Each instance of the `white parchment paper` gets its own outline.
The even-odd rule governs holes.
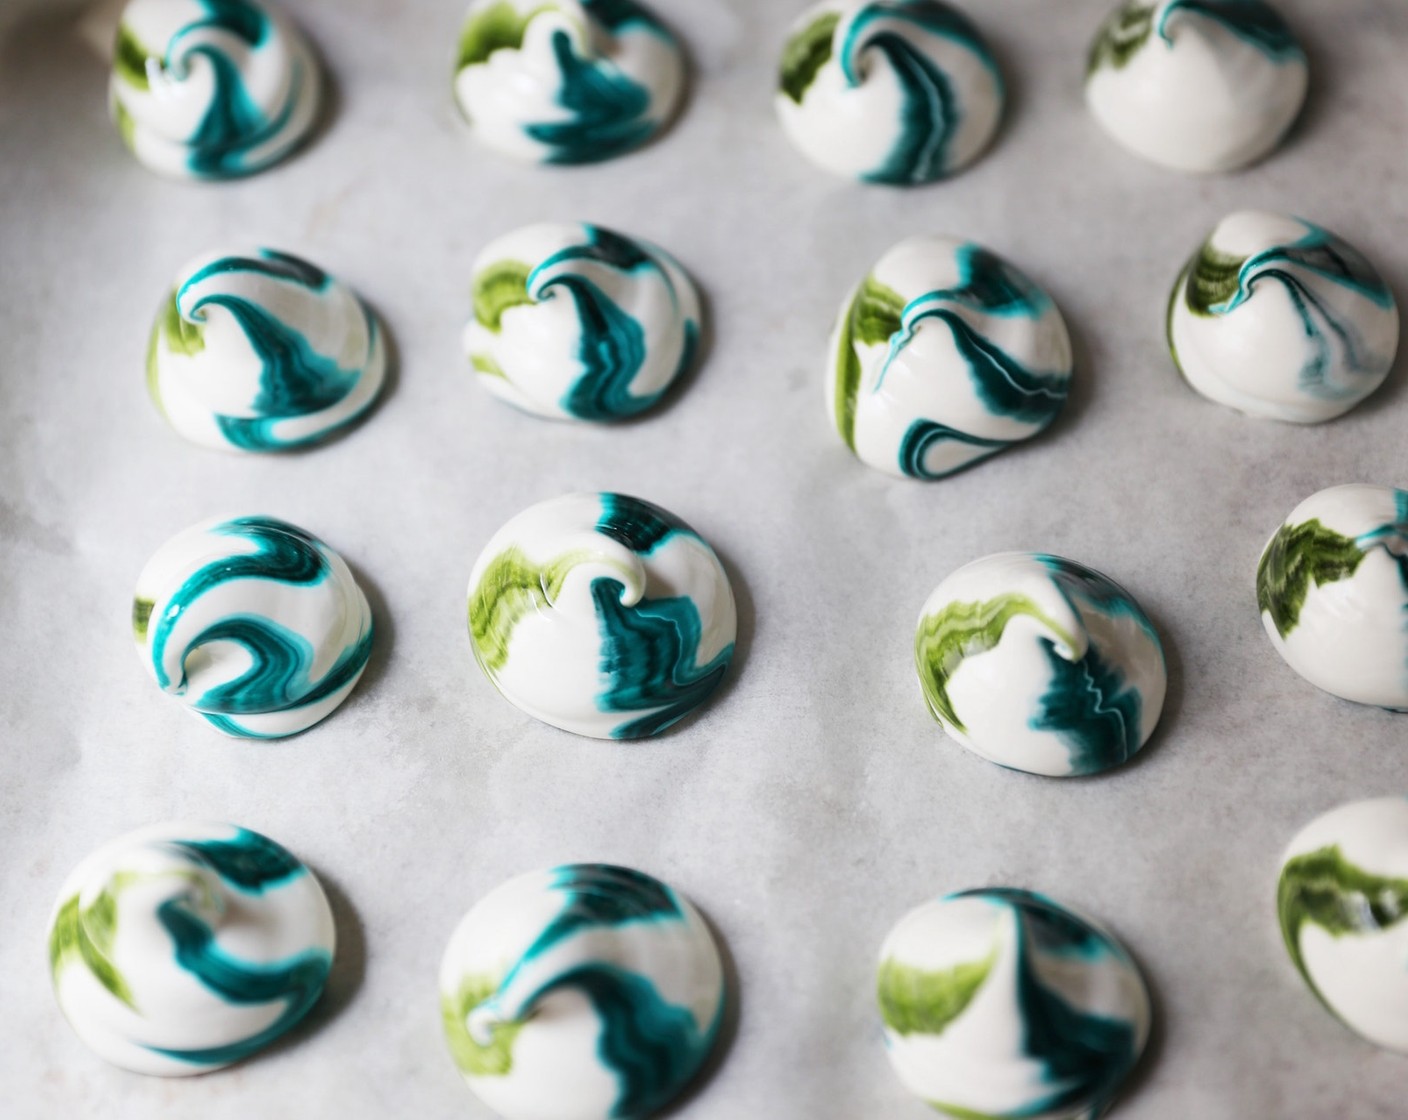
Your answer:
[[[1375,399],[1339,422],[1308,430],[1254,422],[1199,400],[1171,369],[1161,333],[1166,296],[1180,265],[1224,212],[1250,206],[1298,212],[1358,243],[1408,297],[1408,6],[1398,0],[1281,1],[1309,49],[1315,77],[1306,117],[1283,152],[1248,174],[1197,180],[1150,168],[1108,142],[1084,111],[1080,90],[1086,46],[1108,0],[968,2],[1004,62],[1014,97],[994,151],[954,182],[907,192],[826,178],[788,148],[770,106],[778,49],[799,5],[786,0],[655,0],[693,52],[693,94],[677,127],[647,151],[596,168],[520,168],[474,146],[449,96],[460,0],[289,0],[335,76],[337,102],[327,131],[298,159],[247,182],[210,186],[162,182],[130,159],[106,117],[104,70],[77,33],[81,4],[6,0],[0,8],[0,903],[0,1111],[11,1117],[487,1117],[460,1080],[441,1041],[435,972],[450,930],[475,899],[520,870],[572,860],[623,861],[670,880],[701,905],[726,943],[739,980],[736,1024],[719,1066],[677,1115],[697,1119],[925,1117],[888,1069],[873,999],[874,958],[887,929],[912,906],[944,891],[990,884],[1036,887],[1106,920],[1144,965],[1158,1005],[1156,1038],[1119,1115],[1154,1120],[1402,1116],[1406,1062],[1363,1043],[1319,1008],[1283,954],[1272,905],[1279,851],[1310,817],[1345,800],[1408,791],[1408,720],[1320,695],[1277,658],[1256,617],[1253,571],[1263,541],[1304,496],[1346,480],[1408,485],[1408,392],[1402,367]],[[292,1039],[236,1069],[180,1083],[110,1070],[83,1047],[56,1011],[46,970],[45,921],[63,875],[92,848],[135,826],[180,815],[228,819],[268,833],[307,860],[330,888],[342,942],[328,995]],[[617,746],[579,740],[527,719],[501,699],[474,666],[464,625],[464,591],[472,559],[497,526],[533,501],[576,488],[624,489],[677,511],[717,546],[734,578],[743,618],[736,673],[703,715],[657,742]],[[854,462],[826,424],[821,383],[826,335],[844,293],[895,240],[924,230],[969,236],[1009,256],[1055,295],[1077,339],[1078,381],[1068,412],[1045,437],[945,483],[897,483]],[[1173,686],[1160,733],[1133,765],[1093,780],[1050,781],[996,769],[947,741],[926,712],[910,661],[918,607],[944,574],[978,555],[1014,547],[1047,549],[1098,567],[1135,592],[1170,647]],[[380,633],[369,671],[345,707],[302,738],[265,746],[222,739],[153,687],[130,647],[129,594],[147,555],[178,529],[220,512],[271,512],[309,528],[346,555],[370,592]],[[142,386],[147,330],[178,265],[228,242],[258,241],[304,254],[357,287],[382,312],[400,357],[397,382],[371,421],[338,443],[290,458],[230,458],[187,445],[165,427]],[[474,253],[519,223],[590,219],[660,242],[689,266],[708,296],[714,328],[704,367],[672,407],[646,421],[611,431],[554,425],[510,412],[475,386],[459,347]]]

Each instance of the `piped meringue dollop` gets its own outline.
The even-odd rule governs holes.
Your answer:
[[[1277,909],[1285,945],[1299,973],[1328,1010],[1369,1041],[1387,1049],[1408,1053],[1408,926],[1408,798],[1391,797],[1346,804],[1315,819],[1296,836],[1283,856],[1277,888]]]
[[[714,1047],[727,992],[718,948],[709,929],[693,906],[669,886],[637,870],[601,865],[571,865],[521,876],[498,887],[473,907],[451,937],[440,971],[443,1028],[453,1057],[473,1091],[504,1120],[596,1120],[653,1115],[676,1098],[701,1069]]]
[[[387,356],[383,331],[375,316],[351,289],[308,262],[282,252],[261,248],[204,254],[182,268],[153,326],[147,360],[148,389],[164,417],[179,434],[198,444],[219,450],[257,452],[292,450],[320,442],[352,425],[373,406],[386,380]]]
[[[123,1068],[148,1075],[185,1076],[214,1070],[252,1055],[294,1027],[318,1000],[328,978],[335,947],[334,919],[325,895],[311,872],[283,847],[250,830],[217,823],[186,821],[150,826],[110,842],[82,861],[62,886],[49,929],[49,963],[60,1009],[85,1043],[104,1059]]]
[[[528,412],[554,419],[605,422],[632,418],[651,408],[692,368],[698,353],[701,327],[700,299],[692,281],[672,256],[656,246],[584,223],[530,225],[496,240],[483,250],[474,266],[473,294],[474,316],[465,333],[465,347],[482,385],[496,396]]]
[[[1010,768],[1058,778],[1099,772],[1127,761],[1149,740],[1161,714],[1167,683],[1164,652],[1151,622],[1130,595],[1101,573],[1064,558],[1036,553],[1002,553],[975,560],[944,579],[921,610],[915,645],[916,666],[929,709],[949,736],[982,757]]]
[[[827,403],[832,422],[849,448],[865,463],[894,476],[941,479],[1044,431],[1064,407],[1073,370],[1071,343],[1063,318],[1050,297],[1007,261],[981,246],[944,237],[925,236],[908,239],[888,251],[843,304],[828,349]]]
[[[1306,54],[1279,13],[1263,0],[1129,0],[1103,23],[1089,54],[1085,90],[1088,107],[1105,131],[1126,148],[1145,159],[1176,170],[1199,173],[1232,171],[1253,163],[1272,152],[1299,114],[1309,82]]]
[[[332,713],[350,693],[366,666],[372,645],[373,620],[366,598],[342,557],[305,530],[265,515],[209,519],[175,536],[154,554],[138,578],[133,607],[133,633],[143,662],[162,690],[226,735],[270,740],[299,733]]]
[[[628,739],[656,735],[700,706],[723,679],[733,654],[737,625],[736,607],[728,577],[711,547],[674,515],[641,500],[617,494],[571,494],[537,504],[510,520],[488,543],[470,573],[468,616],[472,648],[482,670],[508,700],[535,718],[576,734],[598,738]]]
[[[901,919],[881,949],[878,994],[890,1062],[908,1089],[945,1115],[1006,1120],[1093,1120],[1106,1114],[1144,1050],[1150,1030],[1150,998],[1140,970],[1120,943],[1097,923],[1030,891],[993,888],[961,892],[924,904]]]
[[[895,185],[925,184],[953,175],[974,161],[990,143],[1001,121],[1005,100],[1004,82],[997,64],[979,31],[960,11],[938,0],[822,0],[796,21],[784,48],[775,105],[786,135],[803,154],[827,171],[849,178]]]
[[[283,13],[259,0],[131,0],[123,12],[115,47],[109,97],[112,113],[122,138],[142,163],[162,175],[191,179],[225,179],[257,173],[285,157],[306,138],[317,121],[322,99],[322,79],[318,65],[304,36]]]
[[[1286,662],[1310,683],[1345,700],[1408,712],[1408,491],[1366,484],[1353,484],[1324,489],[1300,504],[1270,539],[1257,568],[1257,601],[1267,635]]]
[[[1368,260],[1352,246],[1327,231],[1301,219],[1265,212],[1238,212],[1220,222],[1179,276],[1168,308],[1167,331],[1172,358],[1190,385],[1203,396],[1253,416],[1297,423],[1318,423],[1341,416],[1378,389],[1392,368],[1399,342],[1399,312],[1392,292]]]
[[[671,32],[646,8],[632,0],[472,0],[462,28],[454,81],[455,99],[475,134],[487,145],[513,157],[541,163],[578,164],[611,159],[647,143],[665,127],[679,108],[686,80],[683,53]]]

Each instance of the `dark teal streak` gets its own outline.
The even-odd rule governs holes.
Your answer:
[[[1051,639],[1038,638],[1051,672],[1051,685],[1039,701],[1039,712],[1028,721],[1033,730],[1056,734],[1070,752],[1072,774],[1096,774],[1126,761],[1140,749],[1142,700],[1138,689],[1130,686],[1119,671],[1104,661],[1093,644],[1077,662],[1062,657]]]
[[[642,145],[656,128],[649,117],[650,97],[647,90],[624,75],[613,63],[583,59],[574,52],[570,36],[564,31],[556,31],[551,40],[562,82],[557,101],[572,115],[568,121],[525,125],[526,134],[549,149],[546,159],[549,163],[576,164],[606,160]]]
[[[1008,441],[986,439],[970,435],[934,421],[922,420],[913,423],[907,431],[901,443],[898,460],[900,468],[907,476],[928,480],[944,478],[973,466],[1010,445]],[[983,454],[956,467],[942,471],[929,471],[924,462],[933,446],[945,442],[955,442],[984,450]]]
[[[603,492],[600,496],[602,512],[595,528],[600,533],[641,555],[649,555],[660,544],[678,533],[696,536],[690,527],[663,509],[648,502],[624,495]]]
[[[703,627],[697,609],[689,596],[643,600],[628,608],[620,602],[624,589],[618,580],[600,577],[591,584],[602,640],[601,671],[610,683],[596,701],[603,712],[648,712],[614,729],[612,738],[629,739],[653,735],[668,728],[702,703],[721,682],[734,651],[732,642],[703,667],[695,664]]]
[[[1171,44],[1173,40],[1166,28],[1168,22],[1179,10],[1201,15],[1218,23],[1277,62],[1304,60],[1304,52],[1285,21],[1275,9],[1259,0],[1175,0],[1165,10],[1158,27],[1158,33],[1163,40]]]
[[[303,336],[257,305],[239,296],[215,294],[202,297],[185,314],[198,322],[203,309],[210,305],[223,307],[235,318],[261,362],[260,387],[251,406],[262,419],[278,420],[303,416],[329,408],[342,400],[354,389],[364,372],[360,369],[344,370],[334,360],[314,351]],[[375,330],[368,315],[368,330]]]
[[[629,1120],[653,1114],[674,1099],[705,1063],[717,1033],[719,1018],[701,1031],[689,1009],[667,1003],[647,978],[611,965],[584,965],[555,978],[537,994],[538,1000],[562,989],[578,991],[590,1001],[602,1027],[597,1048],[602,1063],[617,1076],[619,1091],[610,1116]]]
[[[247,517],[228,521],[210,530],[213,534],[231,536],[255,547],[253,552],[228,555],[205,565],[192,574],[170,598],[166,609],[150,628],[152,659],[158,682],[164,690],[172,683],[163,668],[165,648],[172,630],[187,607],[220,584],[239,579],[264,579],[298,585],[314,585],[328,577],[331,570],[315,539],[300,528],[273,518]]]
[[[1023,1026],[1024,1053],[1043,1068],[1045,1081],[1052,1089],[1047,1097],[1029,1106],[1024,1116],[1067,1115],[1070,1110],[1079,1108],[1083,1116],[1102,1117],[1137,1060],[1135,1025],[1077,1009],[1040,980],[1032,957],[1035,952],[1091,958],[1112,953],[1103,937],[1040,896],[1018,890],[986,890],[969,893],[1006,902],[1016,913],[1016,995]]]
[[[645,334],[639,323],[586,276],[571,272],[541,280],[544,275],[575,262],[589,262],[625,274],[640,272],[654,273],[675,297],[672,279],[644,249],[629,239],[599,227],[586,226],[587,241],[552,254],[534,269],[528,280],[528,289],[538,297],[556,286],[566,289],[577,309],[581,338],[578,356],[584,371],[559,403],[572,416],[597,422],[628,418],[652,408],[692,363],[697,340],[697,325],[687,320],[680,363],[662,390],[641,396],[633,395],[629,388],[648,358]]]
[[[284,1010],[272,1024],[251,1037],[220,1047],[189,1049],[147,1047],[154,1053],[198,1065],[222,1065],[245,1058],[285,1033],[306,1015],[321,994],[331,968],[331,956],[322,949],[310,950],[283,961],[267,964],[248,963],[228,956],[215,942],[214,932],[201,920],[189,912],[188,903],[178,899],[165,902],[158,907],[158,919],[173,940],[178,965],[193,975],[205,988],[228,1003],[240,1006],[255,1006],[283,1001]]]
[[[866,181],[902,185],[932,182],[948,173],[948,146],[960,125],[961,106],[945,73],[902,36],[890,31],[871,32],[871,24],[887,19],[902,20],[957,43],[972,52],[993,75],[1000,96],[1003,82],[985,43],[971,23],[956,10],[932,0],[891,0],[867,5],[851,22],[850,30],[839,52],[839,62],[848,85],[854,88],[863,84],[859,61],[863,53],[874,48],[886,57],[903,91],[899,136],[884,165],[864,175]]]
[[[370,625],[357,643],[344,651],[326,674],[315,683],[310,676],[315,652],[306,639],[262,616],[230,616],[204,629],[189,644],[194,649],[216,642],[230,642],[243,647],[253,662],[246,672],[234,680],[217,685],[191,703],[195,708],[232,716],[260,714],[310,706],[338,692],[356,679],[369,659],[374,629]]]
[[[1210,308],[1216,314],[1229,314],[1251,298],[1259,282],[1270,279],[1282,284],[1300,319],[1315,353],[1302,369],[1299,380],[1300,389],[1323,399],[1337,399],[1358,392],[1354,387],[1336,388],[1328,385],[1325,379],[1331,365],[1330,341],[1317,323],[1316,317],[1344,349],[1350,373],[1366,372],[1366,355],[1362,354],[1360,340],[1307,285],[1288,268],[1301,268],[1327,281],[1355,292],[1383,309],[1393,307],[1393,294],[1368,261],[1356,249],[1314,225],[1305,238],[1290,246],[1279,246],[1246,259],[1239,271],[1238,288],[1231,298]]]
[[[174,846],[188,852],[215,870],[225,883],[245,893],[261,894],[268,888],[279,886],[306,873],[305,867],[288,851],[264,836],[245,829],[239,829],[234,837],[228,840],[174,841]]]

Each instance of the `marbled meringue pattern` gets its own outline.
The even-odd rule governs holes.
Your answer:
[[[354,423],[374,404],[386,377],[387,358],[382,329],[370,309],[347,287],[305,260],[269,248],[204,254],[185,265],[152,328],[147,361],[148,390],[166,419],[184,438],[213,449],[246,452],[282,451],[305,447],[328,438]]]
[[[927,235],[906,240],[887,253],[843,305],[829,345],[827,400],[833,424],[849,448],[866,464],[893,475],[929,479],[943,478],[1045,430],[1064,407],[1073,370],[1071,343],[1063,319],[1051,299],[1012,265],[980,245]]]
[[[1349,411],[1381,385],[1392,367],[1399,342],[1399,313],[1392,292],[1367,259],[1340,238],[1302,219],[1262,212],[1238,212],[1220,222],[1179,277],[1168,308],[1167,330],[1172,357],[1187,380],[1204,397],[1254,416],[1298,423],[1320,423]]]
[[[440,986],[444,1029],[453,1057],[474,1092],[504,1120],[601,1120],[645,1117],[670,1104],[699,1072],[714,1046],[727,994],[719,952],[709,929],[692,905],[667,885],[637,870],[601,865],[573,865],[524,875],[500,886],[474,906],[453,934],[441,967]]]
[[[1293,963],[1321,1002],[1352,1029],[1381,1047],[1408,1053],[1408,903],[1408,799],[1393,797],[1346,804],[1317,818],[1296,836],[1283,857],[1277,891],[1277,907],[1281,930]]]
[[[453,89],[459,106],[480,140],[495,149],[526,161],[560,164],[580,164],[613,158],[645,144],[669,123],[682,100],[685,78],[684,57],[674,37],[651,12],[632,0],[474,0],[467,12],[461,35]]]
[[[1073,561],[1038,553],[1002,553],[975,560],[943,580],[921,610],[915,642],[916,667],[930,711],[952,738],[982,757],[1009,768],[1058,777],[1096,773],[1127,761],[1145,744],[1159,721],[1168,683],[1162,645],[1153,625],[1131,596],[1107,577]]]
[[[1408,490],[1354,483],[1321,491],[1300,504],[1273,536],[1262,554],[1257,571],[1257,601],[1267,635],[1286,662],[1314,685],[1343,699],[1399,711],[1408,710]]]
[[[722,680],[733,654],[737,622],[735,601],[726,573],[712,549],[682,521],[647,502],[616,494],[574,494],[536,504],[511,520],[487,543],[470,576],[468,615],[472,648],[483,671],[508,700],[535,718],[576,734],[598,738],[630,739],[658,734],[702,704]]]
[[[306,138],[316,122],[321,104],[321,71],[302,33],[280,12],[257,0],[131,0],[123,13],[115,49],[109,101],[121,136],[140,161],[152,170],[174,178],[224,179],[257,173],[286,156]]]
[[[300,733],[331,713],[348,695],[365,669],[371,649],[374,622],[366,599],[342,557],[303,529],[267,516],[246,516],[205,521],[173,537],[149,561],[138,580],[133,607],[133,632],[142,660],[159,686],[217,729],[234,737],[272,739]]]
[[[302,1019],[322,993],[334,957],[334,916],[319,883],[303,864],[278,844],[254,832],[224,824],[187,821],[150,826],[112,841],[82,861],[62,886],[49,929],[49,960],[55,993],[63,1013],[83,1041],[101,1057],[122,1068],[149,1075],[182,1076],[203,1073],[246,1058],[279,1038]]]
[[[473,286],[474,316],[465,333],[465,347],[482,384],[500,398],[524,410],[547,418],[603,422],[631,418],[654,406],[691,367],[698,351],[701,323],[700,300],[692,281],[671,257],[656,246],[586,224],[540,224],[521,229],[495,241],[483,251],[475,264]]]
[[[1309,80],[1306,55],[1280,14],[1263,0],[1130,0],[1110,16],[1100,30],[1089,54],[1085,91],[1088,108],[1107,133],[1132,152],[1152,162],[1180,171],[1203,173],[1232,171],[1258,161],[1275,148],[1301,111]]]
[[[938,0],[822,0],[795,22],[782,56],[779,91],[774,100],[784,130],[796,147],[817,165],[844,177],[895,185],[925,184],[953,175],[975,160],[991,141],[1001,121],[1005,99],[1004,82],[996,62],[978,30],[961,12]]]
[[[1150,1001],[1142,975],[1123,947],[1105,929],[1037,894],[1010,888],[962,892],[928,903],[909,913],[892,931],[881,950],[878,995],[890,1061],[908,1089],[942,1113],[965,1120],[1097,1120],[1107,1112],[1146,1045],[1150,1026]]]

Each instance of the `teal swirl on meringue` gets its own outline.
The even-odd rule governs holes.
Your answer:
[[[932,714],[953,738],[980,755],[1003,766],[1051,776],[1071,776],[1100,772],[1127,761],[1145,744],[1158,720],[1167,687],[1162,643],[1146,615],[1126,592],[1098,572],[1062,558],[1041,554],[1009,553],[974,561],[945,580],[924,605],[916,635],[915,658],[921,685]],[[982,662],[965,680],[963,667]]]
[[[703,1066],[715,1043],[727,993],[713,937],[693,907],[665,884],[633,869],[598,865],[573,865],[520,877],[492,892],[471,911],[452,938],[441,972],[442,1012],[451,1051],[472,1088],[501,1115],[540,1114],[556,1099],[572,1092],[573,1115],[628,1118],[653,1114],[678,1096]],[[595,1019],[595,1032],[583,1032],[576,1020],[585,1015]],[[543,1077],[543,1062],[551,1057],[556,1076]],[[595,1033],[595,1045],[582,1044]]]
[[[1304,220],[1269,213],[1240,212],[1221,221],[1182,273],[1172,295],[1167,322],[1171,355],[1186,379],[1203,396],[1252,415],[1297,423],[1317,423],[1337,417],[1364,400],[1385,380],[1394,363],[1399,339],[1399,315],[1393,294],[1371,263],[1352,246],[1327,231]]]
[[[64,885],[51,923],[48,953],[54,986],[64,1013],[82,1038],[108,1061],[142,1073],[175,1076],[204,1072],[244,1059],[286,1033],[307,1014],[325,987],[334,951],[333,919],[322,890],[305,866],[279,845],[257,833],[227,825],[186,822],[151,827],[117,840],[85,860]]]
[[[1106,931],[1040,895],[1024,890],[994,888],[953,894],[912,911],[893,930],[882,949],[877,993],[891,1062],[908,1088],[941,1112],[965,1120],[975,1117],[1004,1120],[1044,1116],[1093,1119],[1105,1115],[1137,1062],[1147,1040],[1150,1023],[1149,997],[1141,974],[1123,947]]]
[[[531,715],[574,733],[601,738],[633,739],[659,734],[702,704],[722,681],[733,655],[737,613],[726,574],[710,547],[682,522],[655,506],[620,494],[572,495],[532,507],[506,525],[488,544],[471,574],[468,615],[473,651],[482,669],[505,696]]]
[[[1064,407],[1073,366],[1069,341],[1062,318],[1049,297],[1006,261],[979,246],[938,238],[914,238],[888,252],[843,308],[832,341],[834,364],[827,396],[834,424],[849,447],[863,461],[889,473],[927,479],[943,478],[1046,429]]]
[[[269,248],[244,252],[206,254],[185,266],[154,324],[148,349],[147,378],[149,391],[168,423],[189,440],[219,450],[266,452],[294,450],[326,440],[357,422],[375,403],[386,379],[386,348],[378,320],[354,292],[307,261]]]
[[[485,387],[514,406],[550,418],[604,423],[636,417],[654,406],[694,367],[702,321],[698,292],[681,266],[661,249],[596,226],[563,224],[530,226],[500,238],[485,249],[476,264],[473,285],[474,318],[465,333],[465,348]]]
[[[960,12],[937,0],[823,0],[798,20],[784,49],[776,105],[785,129],[804,154],[831,171],[870,182],[907,185],[937,181],[965,167],[987,146],[1001,119],[1005,94],[1003,78],[989,49],[974,25]]]
[[[302,34],[275,10],[256,0],[130,0],[123,14],[115,48],[109,101],[121,136],[141,161],[162,174],[195,179],[224,179],[256,173],[285,157],[306,138],[316,121],[321,98],[321,80],[317,64]]]
[[[344,700],[364,670],[370,654],[373,626],[370,611],[345,562],[317,539],[293,525],[265,516],[206,522],[173,538],[149,563],[139,580],[134,606],[134,634],[147,666],[160,687],[220,730],[240,737],[275,738],[299,732],[326,716]]]
[[[606,160],[640,147],[658,133],[674,114],[683,92],[684,68],[682,53],[673,36],[647,9],[631,0],[472,0],[462,29],[454,85],[458,105],[474,130],[491,146],[521,158],[553,164],[578,164]]]

